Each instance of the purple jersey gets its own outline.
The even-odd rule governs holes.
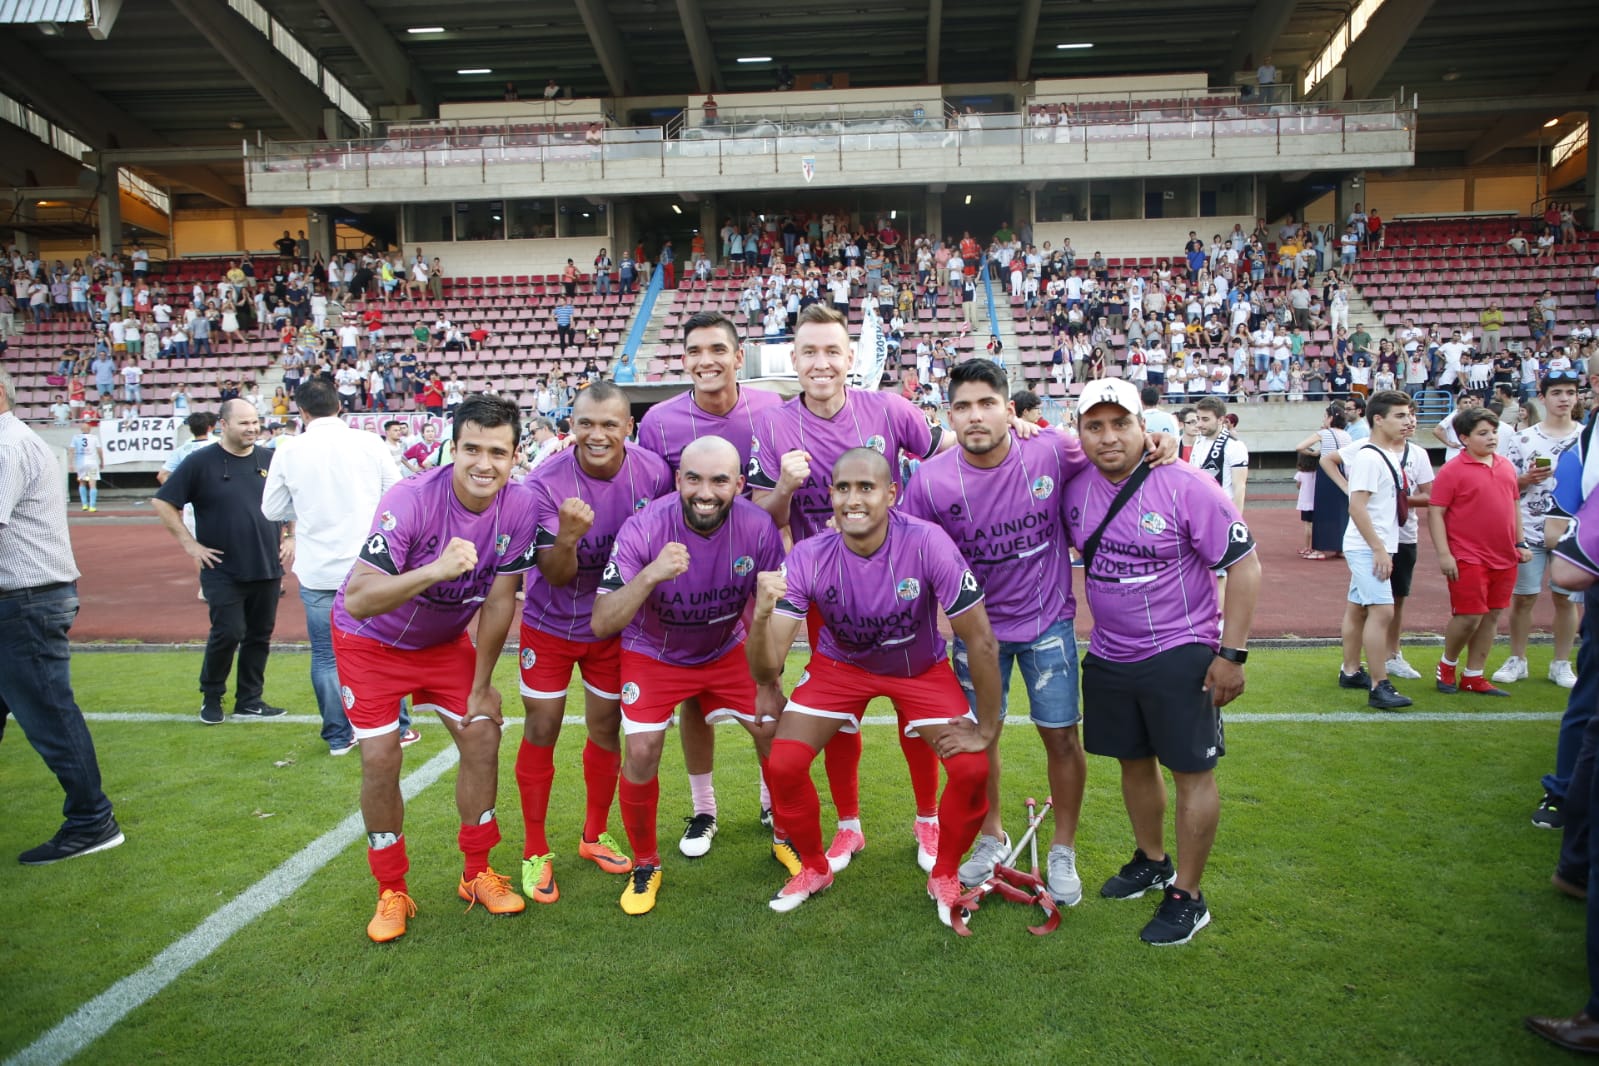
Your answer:
[[[433,585],[397,609],[365,619],[352,618],[345,606],[347,576],[334,601],[333,624],[346,632],[406,650],[426,648],[456,639],[466,628],[499,574],[519,574],[534,566],[535,521],[529,499],[512,485],[503,489],[485,511],[476,515],[459,502],[452,485],[453,467],[444,466],[399,483],[382,496],[368,537],[354,566],[368,566],[390,576],[415,571],[437,560],[453,537],[473,542],[479,567],[457,578]]]
[[[998,641],[1030,643],[1053,624],[1075,617],[1069,552],[1070,540],[1062,527],[1059,494],[1073,477],[1090,467],[1076,437],[1049,429],[1027,441],[1012,435],[1010,450],[998,467],[984,469],[972,466],[961,449],[951,449],[920,464],[902,498],[903,512],[938,525],[948,533],[978,577],[985,594],[985,606]]]
[[[745,498],[737,498],[721,527],[707,537],[691,529],[684,519],[679,495],[659,499],[622,525],[599,589],[601,595],[620,588],[651,564],[666,544],[677,541],[688,548],[690,568],[677,578],[657,585],[622,633],[622,647],[674,666],[694,666],[714,661],[738,646],[746,636],[742,611],[754,594],[758,572],[777,570],[784,560],[783,538],[768,513]]]
[[[1214,570],[1226,568],[1255,549],[1253,538],[1232,502],[1211,475],[1191,465],[1179,463],[1150,469],[1147,478],[1106,527],[1084,587],[1095,620],[1089,650],[1104,659],[1120,662],[1139,661],[1178,646],[1198,643],[1217,648],[1220,636],[1219,603]],[[1099,526],[1120,488],[1095,468],[1070,482],[1061,498],[1072,542],[1081,546]]]
[[[805,485],[793,494],[790,513],[790,530],[795,544],[825,529],[833,515],[830,497],[831,471],[837,460],[851,448],[869,447],[887,457],[896,485],[899,481],[899,458],[902,451],[920,459],[933,455],[941,432],[931,427],[919,409],[897,394],[848,389],[844,406],[831,418],[823,418],[809,411],[800,395],[770,413],[758,424],[746,475],[751,489],[775,490],[783,454],[800,449],[810,454],[811,474]]]
[[[787,592],[775,612],[802,620],[811,606],[817,606],[824,623],[817,651],[828,657],[883,676],[914,677],[945,659],[945,643],[938,630],[939,607],[952,619],[983,600],[982,588],[948,535],[940,527],[891,510],[886,541],[868,558],[849,550],[841,534],[830,530],[796,544],[785,565]]]
[[[614,542],[623,522],[672,489],[673,479],[662,458],[645,449],[627,444],[621,469],[609,480],[592,477],[583,471],[575,448],[559,452],[535,469],[520,491],[529,496],[537,527],[536,550],[543,551],[554,545],[559,528],[559,508],[565,499],[577,497],[594,510],[594,522],[577,547],[577,571],[571,583],[556,587],[534,572],[527,581],[523,619],[530,627],[576,643],[595,641],[590,625],[594,596]]]
[[[740,387],[738,400],[726,415],[714,415],[703,410],[695,402],[691,391],[651,406],[640,421],[638,431],[639,444],[664,458],[672,470],[677,470],[682,451],[692,441],[705,436],[717,436],[734,445],[739,454],[741,471],[748,467],[751,449],[757,426],[772,409],[782,406],[784,400],[776,393],[758,388]]]

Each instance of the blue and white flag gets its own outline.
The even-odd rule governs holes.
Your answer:
[[[855,386],[871,391],[877,390],[881,382],[887,358],[887,344],[881,321],[873,301],[869,299],[863,302],[863,323],[855,351]]]

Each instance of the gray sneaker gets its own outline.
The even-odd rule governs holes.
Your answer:
[[[1065,845],[1055,844],[1050,847],[1047,864],[1047,888],[1057,906],[1074,907],[1082,899],[1082,884],[1076,869],[1075,850]]]
[[[974,887],[987,881],[993,874],[995,865],[1007,856],[1011,848],[1008,835],[1002,840],[993,836],[984,834],[978,837],[968,860],[959,867],[958,876],[961,883],[967,887]]]

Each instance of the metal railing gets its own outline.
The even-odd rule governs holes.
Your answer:
[[[830,158],[839,171],[922,165],[1093,163],[1096,150],[1118,145],[1117,160],[1126,161],[1128,147],[1143,146],[1143,157],[1217,158],[1231,154],[1242,141],[1269,141],[1277,155],[1301,136],[1338,137],[1338,151],[1349,151],[1351,137],[1372,133],[1406,133],[1405,150],[1415,150],[1415,110],[1390,100],[1272,105],[1241,105],[1171,117],[1151,109],[1110,121],[1071,120],[1053,126],[1034,123],[1023,113],[964,116],[977,121],[952,129],[939,122],[895,128],[833,132],[800,127],[773,131],[763,136],[738,136],[734,127],[690,127],[671,139],[664,127],[607,128],[599,138],[575,134],[474,133],[475,144],[448,143],[425,147],[398,138],[307,142],[273,142],[246,147],[246,178],[301,172],[308,190],[317,172],[364,173],[360,185],[370,184],[371,173],[399,169],[421,170],[420,184],[461,184],[473,168],[486,183],[491,168],[519,166],[518,180],[652,178],[715,166],[715,172],[744,175],[778,172],[795,157]],[[849,167],[847,161],[869,152],[870,166]]]

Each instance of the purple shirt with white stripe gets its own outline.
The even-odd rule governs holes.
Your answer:
[[[940,607],[953,619],[983,600],[982,588],[949,536],[939,526],[890,510],[886,540],[869,558],[849,550],[840,532],[829,530],[796,544],[785,565],[787,592],[774,611],[790,618],[803,619],[811,605],[818,607],[824,622],[817,651],[823,655],[882,676],[915,677],[945,659],[945,643],[937,628]]]
[[[1218,648],[1220,636],[1219,600],[1214,570],[1226,568],[1255,549],[1251,534],[1229,498],[1210,475],[1187,463],[1151,468],[1147,478],[1106,527],[1084,586],[1094,622],[1089,651],[1103,659],[1120,662],[1140,661],[1179,646],[1198,643]],[[1096,531],[1121,487],[1094,468],[1071,481],[1061,496],[1067,526],[1074,544],[1082,544]]]
[[[721,527],[706,536],[690,528],[683,516],[680,495],[661,497],[622,525],[598,591],[602,595],[620,588],[649,566],[668,542],[682,543],[688,549],[689,567],[684,574],[656,586],[622,632],[622,647],[671,665],[692,666],[713,662],[740,645],[745,638],[744,609],[754,593],[759,572],[776,570],[784,562],[783,538],[767,512],[743,497],[737,498]]]
[[[1012,433],[1009,452],[998,466],[986,469],[973,466],[962,449],[951,449],[920,464],[901,501],[905,513],[937,524],[948,533],[978,577],[985,593],[985,606],[998,641],[1030,643],[1051,626],[1075,616],[1068,537],[1062,525],[1059,495],[1071,479],[1091,467],[1076,437],[1049,429],[1026,441]]]
[[[594,510],[594,522],[577,546],[577,573],[565,586],[553,586],[535,571],[526,583],[523,621],[532,628],[574,642],[595,642],[590,624],[595,594],[618,533],[625,521],[671,490],[674,482],[663,459],[646,449],[626,444],[623,464],[610,480],[591,476],[582,469],[576,449],[562,451],[535,469],[520,491],[529,497],[537,526],[536,549],[541,552],[553,546],[559,529],[559,511],[563,500],[578,497]]]
[[[785,403],[779,394],[759,388],[740,387],[738,401],[725,415],[712,414],[699,407],[691,391],[652,405],[639,422],[638,437],[640,445],[660,455],[674,472],[678,467],[681,454],[688,444],[701,437],[716,435],[734,445],[740,455],[740,471],[747,469],[756,427],[771,411]]]

